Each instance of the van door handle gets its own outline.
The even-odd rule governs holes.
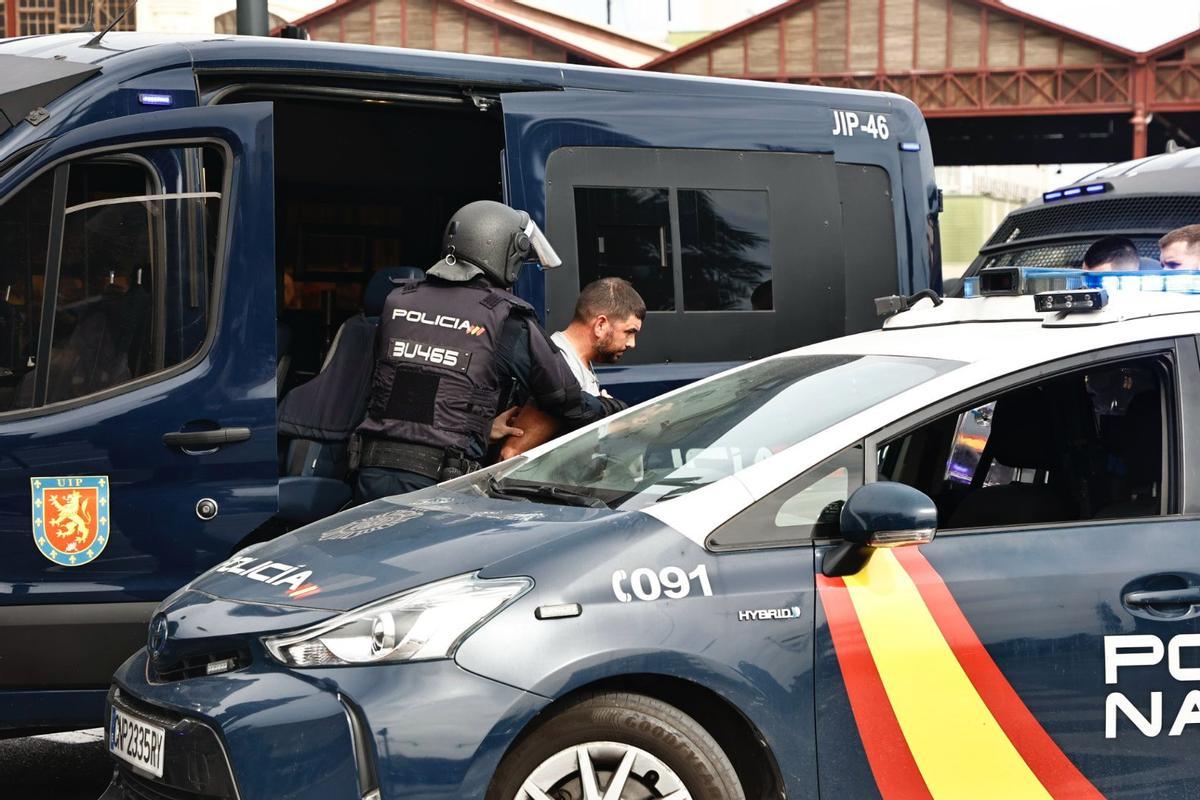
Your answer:
[[[1200,605],[1200,586],[1179,589],[1150,591],[1135,591],[1124,594],[1123,603],[1128,606],[1181,605],[1187,604]]]
[[[186,449],[209,449],[219,447],[223,445],[245,441],[251,438],[251,430],[246,427],[232,427],[208,430],[181,432],[169,432],[162,435],[162,442],[169,447],[178,447]]]

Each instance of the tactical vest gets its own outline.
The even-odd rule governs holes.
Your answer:
[[[431,279],[404,285],[389,293],[381,318],[367,417],[357,430],[365,437],[461,451],[476,459],[483,454],[500,398],[501,386],[495,363],[495,351],[505,322],[511,313],[533,314],[533,307],[508,292],[478,282],[458,284]]]

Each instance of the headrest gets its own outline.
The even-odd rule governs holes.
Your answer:
[[[1158,260],[1142,256],[1139,259],[1139,265],[1138,269],[1143,271],[1150,270],[1162,270],[1163,266],[1159,260]]]
[[[1058,466],[1056,440],[1051,414],[1053,404],[1041,386],[1035,386],[1017,390],[998,399],[994,410],[988,444],[991,456],[1004,466],[1043,469],[1051,469]]]
[[[400,281],[424,280],[425,272],[417,267],[388,267],[380,269],[373,274],[364,291],[363,302],[364,314],[369,317],[377,317],[381,315],[388,294],[395,288],[395,282]]]

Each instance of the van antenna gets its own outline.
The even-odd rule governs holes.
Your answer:
[[[138,0],[130,0],[122,12],[106,26],[94,37],[85,44],[84,47],[93,47],[98,46],[104,36],[123,20],[129,12],[133,9]]]
[[[95,21],[95,0],[90,1],[86,19],[77,27],[72,29],[70,33],[76,33],[95,32],[94,19]]]

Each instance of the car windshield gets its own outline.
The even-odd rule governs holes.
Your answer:
[[[797,355],[768,359],[667,397],[652,401],[570,440],[505,474],[495,486],[498,490],[554,487],[565,492],[599,500],[613,508],[634,509],[675,497],[727,477],[869,407],[961,365],[949,360],[879,355]]]

